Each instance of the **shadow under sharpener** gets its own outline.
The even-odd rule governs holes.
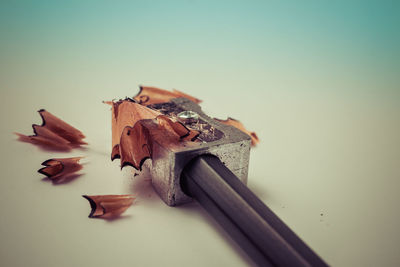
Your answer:
[[[201,142],[194,142],[187,146],[182,145],[175,147],[166,146],[161,137],[157,139],[153,139],[152,150],[152,160],[142,166],[147,169],[152,178],[152,185],[160,197],[167,205],[172,206],[183,204],[191,201],[191,197],[187,196],[181,189],[180,182],[181,171],[194,157],[206,154],[216,155],[226,167],[231,171],[245,184],[247,183],[248,167],[251,142],[251,137],[234,127],[223,124],[211,118],[202,112],[201,107],[195,103],[185,98],[176,98],[166,103],[150,105],[150,107],[158,110],[164,114],[176,116],[183,111],[192,111],[198,114],[198,120],[192,121],[182,122],[187,126],[200,132],[198,138]],[[145,120],[144,124],[150,128],[155,126],[150,120]]]

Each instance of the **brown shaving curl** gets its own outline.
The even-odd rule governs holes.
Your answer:
[[[133,98],[140,104],[145,105],[149,105],[162,103],[169,102],[171,99],[183,97],[188,99],[196,103],[200,103],[202,101],[190,95],[189,95],[174,89],[173,88],[173,92],[162,89],[154,87],[140,86],[140,90],[139,93]]]
[[[124,212],[132,205],[135,198],[131,195],[94,195],[90,196],[86,195],[83,195],[89,202],[91,206],[91,211],[88,217],[90,218],[94,218],[113,219],[119,216]]]
[[[56,158],[47,160],[42,163],[44,167],[38,170],[38,172],[47,176],[51,180],[55,183],[67,182],[77,176],[76,172],[82,169],[82,165],[78,162],[84,157],[73,157],[71,158]]]
[[[121,159],[121,169],[128,165],[140,170],[143,164],[146,159],[151,158],[152,152],[152,146],[148,129],[145,128],[139,120],[133,127],[127,126],[123,129],[118,146],[118,154]],[[117,151],[113,150],[114,154]]]
[[[19,138],[20,141],[34,144],[40,146],[44,148],[57,150],[66,151],[79,146],[87,144],[87,143],[83,141],[85,137],[82,132],[45,110],[42,109],[38,111],[42,119],[42,125],[33,124],[32,126],[34,134],[29,136],[18,133],[15,133]]]

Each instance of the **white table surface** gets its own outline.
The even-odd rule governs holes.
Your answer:
[[[230,116],[239,120],[258,134],[261,143],[251,151],[248,186],[311,247],[332,266],[395,266],[400,264],[399,204],[400,170],[400,97],[397,89],[398,79],[390,63],[369,58],[365,48],[358,54],[347,54],[341,43],[326,49],[322,33],[306,37],[319,42],[313,48],[301,43],[302,38],[269,42],[258,39],[264,32],[257,28],[240,43],[241,37],[224,32],[226,26],[218,26],[214,32],[203,28],[197,18],[190,18],[194,13],[182,13],[198,35],[194,35],[172,15],[165,15],[160,6],[151,14],[170,32],[159,31],[153,22],[139,26],[122,7],[109,18],[106,6],[92,14],[86,5],[80,14],[75,7],[66,14],[54,12],[48,16],[34,10],[31,20],[24,16],[29,10],[21,6],[22,15],[14,10],[3,29],[17,29],[3,32],[6,37],[1,47],[0,112],[0,212],[0,266],[246,266],[252,264],[246,256],[196,203],[173,208],[165,205],[153,190],[148,181],[135,179],[130,166],[120,170],[118,160],[110,162],[111,136],[111,123],[109,106],[102,104],[103,100],[136,95],[139,84],[178,89],[201,99],[204,111],[213,117],[224,118]],[[65,153],[44,151],[33,145],[16,141],[13,132],[32,134],[31,123],[41,123],[37,110],[44,108],[82,131],[87,136],[88,148]],[[109,221],[88,218],[90,207],[82,194],[121,194],[134,193],[138,199],[119,220]],[[45,159],[85,155],[87,161],[80,177],[66,184],[56,185],[44,180],[37,171]],[[182,33],[188,34],[181,44],[173,38]],[[131,33],[124,32],[130,24],[134,25]],[[211,19],[216,21],[218,12],[214,11]],[[141,9],[140,18],[148,14]],[[353,41],[363,41],[354,37]]]

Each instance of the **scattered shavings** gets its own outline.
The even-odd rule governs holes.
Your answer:
[[[135,198],[131,195],[96,195],[92,196],[84,195],[82,196],[89,201],[91,207],[91,211],[88,218],[95,218],[112,219],[117,217],[123,213],[127,209],[132,205]]]
[[[216,120],[224,124],[232,126],[238,129],[247,134],[251,137],[252,146],[256,146],[257,143],[259,143],[259,140],[255,132],[251,132],[246,129],[242,123],[237,120],[234,119],[229,117],[228,119],[224,120],[222,120],[214,118]]]
[[[180,122],[171,117],[164,115],[157,111],[141,105],[128,99],[115,102],[104,102],[112,106],[112,148],[111,159],[121,158],[121,168],[128,165],[140,171],[144,161],[152,156],[152,144],[155,139],[159,140],[163,139],[167,145],[171,146],[176,145],[180,145],[184,142],[189,141],[194,141],[199,134],[197,130],[189,129]],[[143,124],[144,120],[153,120],[153,127],[149,128],[147,124]]]
[[[19,136],[19,140],[25,142],[31,143],[46,148],[57,150],[62,150],[67,151],[73,148],[83,145],[88,144],[81,139],[85,138],[82,132],[53,115],[47,111],[43,109],[38,111],[42,119],[42,125],[33,124],[32,126],[34,133],[34,135],[27,136],[19,133],[14,133]]]
[[[188,99],[196,103],[200,103],[202,101],[201,100],[174,89],[173,90],[172,92],[166,90],[153,87],[140,86],[140,90],[139,93],[133,98],[140,104],[145,105],[149,105],[168,102],[172,99],[174,98],[178,98],[183,97]]]
[[[45,175],[55,183],[65,182],[77,176],[76,172],[82,169],[82,165],[78,162],[84,157],[73,157],[71,158],[56,158],[47,160],[42,163],[44,167],[38,170],[38,172]]]

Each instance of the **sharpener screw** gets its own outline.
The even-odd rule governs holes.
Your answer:
[[[182,120],[186,123],[190,123],[197,122],[199,118],[199,116],[196,112],[192,111],[184,111],[177,114],[177,117]]]

